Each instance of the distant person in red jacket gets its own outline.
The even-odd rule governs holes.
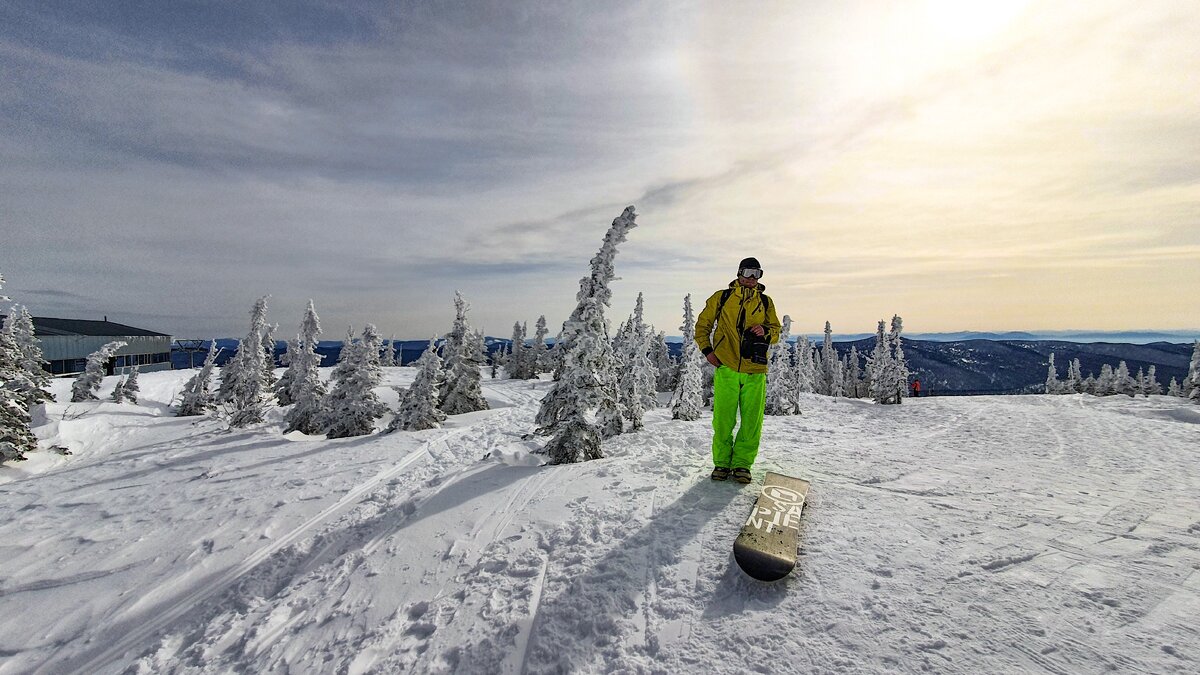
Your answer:
[[[920,395],[921,387],[919,379],[914,379],[911,386],[912,392],[913,397],[919,397]]]

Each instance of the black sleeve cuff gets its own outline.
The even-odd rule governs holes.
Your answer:
[[[711,347],[706,347],[702,349],[702,353],[705,357],[714,351]]]

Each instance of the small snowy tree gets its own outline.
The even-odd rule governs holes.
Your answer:
[[[439,408],[439,389],[442,377],[442,361],[436,351],[435,340],[431,340],[427,349],[415,363],[417,374],[412,385],[402,393],[399,410],[388,425],[387,433],[399,430],[416,431],[440,427],[446,416]]]
[[[386,344],[384,350],[384,354],[380,364],[385,367],[394,367],[400,365],[395,345],[395,335],[392,335]]]
[[[770,346],[768,356],[767,390],[764,412],[770,415],[793,415],[799,412],[797,398],[793,390],[794,378],[789,376],[793,370],[789,341],[791,322],[791,315],[785,315],[782,320],[782,327],[778,342]]]
[[[894,315],[891,322],[891,329],[889,333],[889,341],[892,352],[892,364],[893,371],[891,375],[894,379],[894,385],[896,389],[896,403],[900,403],[907,393],[908,383],[911,374],[906,361],[902,343],[903,320],[898,315]]]
[[[1095,382],[1095,395],[1100,396],[1108,396],[1117,393],[1116,386],[1116,379],[1111,365],[1107,364],[1102,364],[1101,371]]]
[[[265,332],[262,337],[263,359],[263,388],[264,392],[274,392],[277,381],[275,373],[276,366],[275,353],[276,344],[274,336],[279,324],[269,324]]]
[[[104,376],[107,362],[113,357],[116,351],[128,344],[123,341],[114,341],[106,344],[88,356],[84,372],[79,375],[72,385],[72,402],[80,402],[98,399],[97,393]]]
[[[185,384],[180,404],[176,412],[176,416],[193,416],[202,415],[215,407],[215,398],[210,389],[215,362],[219,352],[214,339],[210,343],[210,347],[202,368]]]
[[[22,305],[19,309],[14,307],[4,322],[3,331],[11,337],[16,350],[14,354],[22,375],[19,379],[21,396],[27,408],[53,399],[49,391],[50,375],[43,366],[47,364],[35,334],[32,318],[27,309]]]
[[[480,366],[486,361],[485,350],[482,337],[471,330],[466,317],[469,307],[459,291],[455,291],[456,317],[450,333],[446,336],[443,346],[445,377],[440,393],[442,410],[449,415],[453,415],[489,409],[489,405],[482,394]]]
[[[1137,393],[1134,381],[1130,373],[1125,361],[1121,360],[1119,363],[1115,376],[1115,393],[1126,395],[1132,397]]]
[[[535,355],[532,349],[526,347],[525,343],[526,335],[526,326],[521,322],[514,322],[512,337],[510,341],[510,349],[505,360],[505,371],[510,379],[532,379],[537,377],[536,365],[534,361]]]
[[[314,303],[310,299],[295,342],[296,350],[290,360],[288,372],[283,379],[289,379],[289,389],[286,396],[294,406],[285,415],[287,426],[285,433],[296,431],[310,435],[317,435],[324,432],[324,400],[328,391],[318,375],[321,357],[316,351],[322,331]],[[343,345],[342,356],[345,357],[352,339]]]
[[[815,363],[813,355],[813,348],[806,335],[800,335],[793,348],[794,353],[793,360],[797,393],[812,393],[816,391],[814,383],[814,371]]]
[[[829,396],[835,396],[835,390],[839,389],[836,383],[841,379],[837,377],[838,363],[835,349],[833,348],[831,322],[825,321],[824,336],[821,351],[821,366],[820,370],[821,376],[821,387],[817,392]]]
[[[1059,381],[1055,365],[1055,355],[1052,351],[1049,356],[1047,378],[1045,384],[1045,394],[1058,394],[1062,392],[1062,383]]]
[[[684,321],[680,328],[685,340],[679,374],[671,404],[673,419],[692,421],[699,419],[703,407],[702,376],[704,359],[694,339],[695,322],[690,293],[684,300]]]
[[[331,388],[323,401],[322,426],[328,438],[340,438],[371,434],[374,429],[374,422],[386,412],[386,407],[372,390],[382,381],[382,372],[379,362],[382,341],[374,326],[367,323],[359,341],[343,346],[343,357],[333,371],[331,378]]]
[[[545,315],[541,315],[536,323],[535,334],[531,348],[533,351],[533,357],[536,373],[551,371],[553,367],[550,356],[550,349],[546,342],[548,331]]]
[[[1200,403],[1200,339],[1194,343],[1193,353],[1191,358],[1187,380],[1190,386],[1190,391],[1187,396],[1192,402]]]
[[[297,367],[295,360],[300,348],[300,338],[298,334],[295,338],[288,340],[286,350],[281,357],[280,361],[285,368],[283,375],[279,378],[274,388],[274,394],[279,405],[284,406],[292,405],[294,402],[291,397],[291,390],[297,374]]]
[[[671,355],[664,331],[660,331],[651,338],[651,360],[658,375],[656,385],[656,392],[673,392],[678,375],[678,365]]]
[[[237,353],[222,369],[220,386],[217,397],[218,401],[229,406],[230,412],[229,424],[233,427],[242,427],[263,421],[265,404],[265,371],[267,367],[263,342],[267,327],[266,316],[268,296],[263,296],[256,301],[251,311],[251,325],[248,334],[240,341]]]
[[[138,403],[140,388],[138,380],[139,372],[139,368],[135,365],[132,370],[124,379],[122,388],[123,398],[128,401],[134,404]]]
[[[1149,365],[1143,388],[1143,393],[1148,396],[1153,395],[1162,395],[1162,390],[1161,384],[1157,381],[1155,365]]]
[[[1065,393],[1082,393],[1083,389],[1083,381],[1081,371],[1081,367],[1079,359],[1075,357],[1070,363],[1068,370],[1067,380],[1065,386]]]
[[[894,384],[892,358],[885,332],[885,322],[880,320],[877,327],[876,342],[872,354],[868,359],[868,366],[870,395],[876,403],[883,404],[893,403],[895,395]]]
[[[1176,379],[1177,378],[1172,377],[1169,382],[1166,395],[1176,397],[1183,397],[1183,392]]]
[[[576,308],[565,323],[554,350],[560,353],[561,363],[554,386],[543,400],[537,418],[543,432],[554,434],[544,449],[553,465],[602,458],[601,434],[611,433],[613,426],[620,424],[621,416],[617,401],[615,363],[604,312],[611,299],[609,285],[615,278],[614,262],[618,247],[636,225],[634,207],[629,205],[613,222],[598,253],[592,258],[590,274],[581,279]]]
[[[115,403],[123,403],[125,399],[124,392],[125,378],[121,377],[115,386],[113,392],[110,397],[110,400]]]

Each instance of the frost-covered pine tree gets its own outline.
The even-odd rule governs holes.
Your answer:
[[[296,431],[310,435],[317,435],[324,432],[323,410],[327,389],[318,376],[321,357],[316,351],[322,331],[314,303],[310,299],[295,342],[296,348],[284,378],[289,380],[288,399],[293,406],[285,416],[287,427],[285,433]],[[344,357],[351,340],[343,346],[342,353]]]
[[[447,415],[453,415],[489,409],[488,403],[482,394],[480,366],[487,361],[482,336],[476,336],[469,326],[466,315],[470,307],[457,290],[455,296],[456,317],[451,330],[447,335],[443,345],[445,380],[441,388],[441,408]]]
[[[31,430],[31,418],[27,401],[28,393],[25,389],[29,379],[21,365],[21,350],[7,324],[4,330],[0,330],[0,463],[26,460],[26,453],[37,449],[37,440]],[[0,301],[9,301],[8,297],[0,293]],[[0,274],[0,290],[4,284],[4,278]]]
[[[402,430],[409,431],[416,431],[440,427],[446,416],[439,408],[439,392],[442,376],[442,361],[437,352],[435,340],[431,340],[429,346],[415,363],[417,373],[413,383],[401,396],[399,409],[389,424],[387,432]]]
[[[836,396],[835,390],[840,389],[838,383],[841,379],[837,377],[838,361],[832,341],[832,331],[830,321],[825,321],[824,336],[821,351],[821,387],[819,393],[829,396]]]
[[[814,393],[814,365],[813,348],[806,335],[800,335],[793,347],[793,360],[795,371],[795,388],[798,393]]]
[[[620,404],[627,419],[632,422],[635,430],[642,428],[642,417],[645,411],[658,406],[656,397],[658,374],[651,356],[651,339],[654,334],[644,320],[644,295],[639,292],[634,313],[626,324],[627,329],[622,337],[614,342],[614,353],[620,370],[619,381]]]
[[[26,307],[21,306],[11,310],[4,323],[3,330],[11,336],[16,349],[17,364],[23,373],[20,392],[27,408],[53,399],[49,391],[50,375],[44,367],[47,363],[44,358],[39,342],[35,336],[33,321]]]
[[[854,398],[860,398],[864,397],[862,377],[862,369],[860,363],[860,358],[856,346],[852,345],[850,352],[846,355],[843,367],[845,382],[844,388],[846,396]]]
[[[215,407],[215,397],[211,391],[212,374],[215,366],[215,361],[219,353],[215,340],[211,340],[207,356],[201,369],[184,386],[180,404],[176,412],[176,416],[192,416],[203,415]]]
[[[1157,381],[1156,374],[1156,365],[1149,365],[1143,389],[1143,393],[1148,396],[1151,395],[1161,395],[1162,391],[1161,384]]]
[[[690,293],[684,299],[684,320],[680,328],[685,341],[682,353],[679,374],[671,403],[672,415],[673,419],[692,421],[699,419],[703,407],[702,376],[704,359],[693,337],[695,330],[695,322]]]
[[[894,381],[896,389],[896,403],[900,403],[907,394],[908,382],[911,374],[908,367],[902,344],[903,320],[898,315],[894,315],[891,322],[891,328],[889,334],[889,341],[892,352],[892,364]]]
[[[1052,351],[1049,356],[1047,378],[1045,384],[1045,394],[1057,394],[1062,393],[1063,386],[1058,378],[1055,363],[1055,355]]]
[[[629,206],[612,223],[597,254],[592,258],[590,274],[581,279],[576,308],[566,322],[554,348],[562,358],[555,385],[543,400],[537,419],[543,433],[554,434],[544,449],[553,465],[603,458],[601,443],[602,434],[611,432],[621,421],[616,389],[616,365],[604,312],[611,299],[610,283],[615,279],[614,262],[618,247],[636,225],[634,206]]]
[[[514,323],[513,332],[510,342],[510,349],[505,359],[505,370],[509,379],[532,379],[537,377],[535,358],[535,353],[525,345],[526,335],[526,325],[519,321]]]
[[[1169,382],[1167,390],[1167,396],[1179,397],[1183,398],[1183,392],[1176,379],[1177,378],[1172,377]]]
[[[251,324],[249,332],[239,343],[237,352],[221,370],[221,382],[217,397],[218,401],[228,406],[230,413],[229,422],[232,427],[242,427],[263,421],[265,402],[265,378],[266,360],[263,346],[264,334],[267,330],[266,313],[268,296],[263,296],[256,301],[251,311]]]
[[[894,368],[887,338],[885,334],[885,322],[880,320],[877,327],[876,342],[872,354],[868,359],[868,365],[870,396],[876,403],[887,404],[895,402],[895,381],[893,377]]]
[[[121,341],[114,341],[106,344],[88,356],[84,372],[79,375],[72,385],[72,397],[71,402],[80,402],[94,400],[98,400],[97,393],[104,376],[107,362],[114,356],[116,351],[128,343]]]
[[[123,403],[125,399],[124,392],[125,378],[121,377],[115,386],[113,392],[110,397],[110,400],[115,403]]]
[[[1065,385],[1066,393],[1081,393],[1083,390],[1083,383],[1081,371],[1081,367],[1079,359],[1075,357],[1070,363],[1068,370],[1067,380]]]
[[[1115,393],[1122,394],[1132,397],[1137,393],[1134,381],[1131,376],[1125,361],[1121,360],[1115,374]]]
[[[1100,396],[1108,396],[1117,393],[1116,386],[1116,379],[1111,365],[1107,364],[1102,364],[1101,371],[1095,382],[1095,395]]]
[[[552,370],[553,366],[551,362],[549,346],[546,341],[548,335],[548,331],[546,319],[544,315],[540,315],[536,324],[535,333],[531,347],[533,354],[534,367],[536,373],[546,372]]]
[[[1193,353],[1191,358],[1187,380],[1190,386],[1188,397],[1193,402],[1200,403],[1200,340],[1197,340],[1194,345]]]
[[[359,340],[343,347],[343,357],[331,374],[331,387],[323,402],[324,409],[320,421],[328,438],[341,438],[371,434],[374,430],[374,422],[388,410],[373,390],[382,381],[382,370],[380,364],[381,338],[372,324],[366,324]]]
[[[135,365],[124,379],[122,389],[123,399],[137,405],[140,392],[140,386],[138,381],[139,371],[139,367]]]
[[[793,388],[794,378],[788,375],[794,371],[791,361],[791,349],[788,343],[792,319],[789,314],[782,317],[782,326],[778,342],[770,346],[768,356],[767,390],[764,412],[770,415],[793,415],[799,412],[797,397]]]
[[[651,359],[658,374],[656,392],[673,392],[678,375],[678,365],[671,355],[664,331],[660,331],[652,337]]]
[[[398,361],[396,348],[395,347],[395,335],[393,334],[389,339],[385,346],[383,356],[381,360],[381,365],[385,367],[394,367],[400,365]]]
[[[279,324],[269,324],[265,332],[262,337],[262,347],[264,352],[263,363],[263,382],[264,392],[273,392],[277,382],[277,378],[275,374],[276,365],[275,354],[276,343],[274,337]]]
[[[294,402],[291,397],[291,389],[295,380],[297,370],[294,364],[294,360],[300,348],[300,335],[287,341],[286,350],[281,356],[280,361],[285,368],[283,375],[279,378],[274,388],[274,394],[279,405],[284,406],[292,405]]]

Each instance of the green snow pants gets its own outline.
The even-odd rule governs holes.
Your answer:
[[[712,443],[713,462],[715,467],[738,468],[750,468],[756,459],[762,431],[766,392],[766,374],[744,374],[722,365],[715,371],[714,380],[713,423],[714,435]],[[741,423],[735,439],[733,432],[740,409]]]

